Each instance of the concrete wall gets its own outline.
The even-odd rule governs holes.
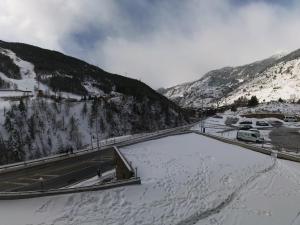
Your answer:
[[[113,147],[115,148],[115,155],[114,153],[116,168],[116,174],[117,180],[120,180],[129,179],[135,176],[135,174],[134,170],[130,164],[124,156],[118,149],[117,147]]]
[[[90,191],[96,191],[114,188],[124,186],[141,184],[141,181],[139,177],[127,180],[122,180],[117,182],[98,185],[91,186],[87,187],[71,188],[59,189],[43,191],[27,192],[16,192],[0,193],[0,200],[11,200],[24,199],[41,197],[58,195],[69,194],[85,192]]]

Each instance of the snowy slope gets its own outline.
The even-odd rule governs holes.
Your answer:
[[[10,57],[15,65],[17,65],[20,69],[20,71],[21,79],[14,79],[8,78],[5,74],[1,73],[0,74],[1,79],[2,79],[8,82],[16,85],[16,89],[18,89],[24,91],[34,91],[34,87],[37,87],[36,75],[34,71],[34,66],[30,63],[23,60],[17,57],[15,53],[11,51],[6,49],[0,48],[0,54],[3,54]]]
[[[290,61],[284,62],[280,62],[263,72],[258,76],[250,82],[242,85],[237,89],[230,93],[230,95],[227,99],[227,103],[233,103],[233,101],[242,96],[246,96],[249,98],[254,95],[256,95],[260,101],[268,101],[276,100],[276,101],[280,98],[287,100],[293,99],[298,100],[300,97],[300,59],[295,59]]]
[[[122,149],[123,154],[138,168],[138,173],[142,180],[142,185],[133,186],[95,192],[17,201],[0,201],[0,208],[1,222],[5,225],[33,224],[54,225],[72,224],[77,225],[95,225],[99,224],[112,225],[131,225],[135,224],[144,225],[165,225],[216,224],[229,218],[225,225],[240,224],[244,223],[231,223],[235,218],[239,219],[240,215],[248,214],[246,222],[251,222],[265,216],[268,221],[258,224],[289,224],[297,215],[298,209],[292,205],[286,208],[291,199],[293,204],[300,200],[300,193],[296,191],[298,187],[293,174],[294,170],[299,170],[299,165],[295,163],[291,166],[285,162],[275,163],[273,159],[268,156],[257,153],[231,145],[226,144],[194,134],[169,137],[134,145]],[[269,188],[259,194],[265,193],[282,202],[269,201],[265,196],[264,203],[258,199],[257,203],[249,201],[260,191],[256,185],[258,181],[267,184]],[[284,183],[286,193],[281,192],[277,194],[277,190],[281,188]],[[276,171],[278,181],[271,183],[272,178]],[[243,196],[248,197],[248,202],[244,200]],[[250,203],[245,208],[243,203]],[[285,177],[278,174],[287,173]],[[251,210],[258,213],[247,213]],[[280,217],[280,223],[275,222]],[[234,206],[238,206],[238,212]],[[278,214],[278,209],[282,210]]]
[[[177,105],[145,84],[140,81],[115,74],[108,73],[100,68],[61,53],[21,43],[12,43],[0,41],[0,164],[16,162],[64,152],[67,147],[71,145],[78,149],[90,143],[90,138],[98,132],[100,138],[104,138],[158,130],[182,125],[189,122],[188,114]]]
[[[238,67],[228,67],[212,71],[206,74],[200,79],[194,82],[187,83],[166,89],[162,92],[165,96],[185,107],[191,107],[198,108],[203,106],[205,107],[218,105],[231,104],[240,97],[245,97],[249,98],[254,95],[257,96],[260,102],[267,102],[281,98],[287,100],[298,100],[300,97],[299,93],[300,89],[300,51],[298,50],[287,55],[282,54],[274,56],[270,58],[247,65]]]

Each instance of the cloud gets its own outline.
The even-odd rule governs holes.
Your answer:
[[[70,34],[75,33],[82,33],[86,32],[87,27],[98,25],[108,24],[113,14],[113,8],[110,8],[112,5],[109,0],[102,0],[103,6],[99,7],[98,1],[80,0],[26,0],[22,1],[16,0],[0,0],[0,20],[1,38],[10,41],[23,41],[41,46],[59,50],[64,50],[63,44]]]
[[[84,59],[109,71],[140,79],[155,88],[171,86],[179,83],[198,79],[207,71],[225,66],[244,64],[270,56],[277,52],[294,50],[300,47],[299,41],[300,29],[300,5],[295,0],[285,4],[281,1],[250,1],[230,0],[191,0],[187,1],[173,0],[125,0],[121,1],[113,0],[28,0],[24,1],[12,0],[1,0],[0,5],[0,26],[1,32],[0,39],[26,42],[49,48],[60,50]]]

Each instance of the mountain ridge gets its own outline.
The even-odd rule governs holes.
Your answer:
[[[38,158],[64,152],[71,146],[76,150],[88,145],[97,140],[106,138],[160,130],[187,124],[191,120],[187,111],[157,92],[147,85],[137,80],[106,72],[100,68],[73,57],[68,56],[56,51],[49,50],[21,43],[11,43],[0,41],[0,160],[0,164],[4,164]]]
[[[287,76],[283,69],[281,77],[279,70],[276,76],[273,68],[283,67],[292,61],[300,58],[300,48],[288,54],[278,54],[262,60],[236,67],[224,67],[220,69],[212,70],[205,74],[198,80],[177,85],[160,91],[164,95],[181,106],[187,108],[198,108],[202,107],[202,100],[204,101],[204,105],[208,107],[215,107],[219,105],[231,104],[240,97],[245,96],[249,98],[253,95],[257,95],[261,101],[267,101],[278,100],[283,91],[275,91],[275,90],[284,89],[283,84],[285,83],[280,84],[280,81],[284,81],[284,76],[287,77]],[[293,79],[289,79],[289,83],[296,82],[299,87],[300,83],[299,79],[300,74],[297,72],[298,64],[293,65],[294,70]],[[298,87],[293,87],[288,93],[288,95],[298,94]],[[266,83],[267,79],[274,90],[267,90],[271,88]],[[271,76],[275,78],[271,81],[264,76],[270,77]],[[285,94],[283,98],[287,99],[290,97]],[[258,86],[262,91],[256,90],[256,86]]]

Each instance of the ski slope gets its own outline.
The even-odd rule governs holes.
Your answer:
[[[0,53],[6,55],[11,58],[15,65],[17,65],[20,69],[20,71],[21,79],[13,79],[8,77],[4,74],[0,72],[0,78],[9,83],[15,84],[19,90],[26,91],[34,91],[35,87],[39,87],[36,79],[36,75],[34,71],[34,65],[17,57],[15,53],[10,50],[0,48]]]
[[[144,225],[157,225],[222,224],[226,225],[239,224],[281,224],[299,224],[299,210],[300,192],[299,188],[300,178],[300,165],[298,164],[274,159],[269,156],[261,154],[194,134],[185,134],[142,143],[120,149],[134,167],[138,167],[138,174],[142,179],[142,185],[123,187],[109,190],[94,192],[16,201],[0,201],[0,209],[1,225],[19,225],[23,224],[56,225],[72,224],[77,225],[131,225],[135,224]]]

